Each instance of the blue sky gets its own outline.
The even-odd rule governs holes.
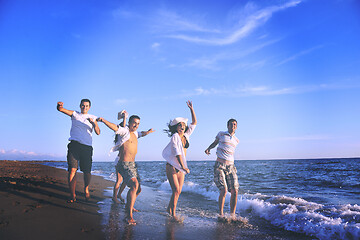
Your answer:
[[[237,1],[107,1],[23,1],[3,0],[0,6],[0,75],[1,83],[0,106],[1,126],[0,159],[44,159],[65,160],[71,122],[70,118],[56,110],[56,101],[63,101],[65,109],[78,110],[81,98],[91,98],[92,106],[89,112],[117,123],[117,113],[123,109],[141,117],[140,130],[154,128],[156,132],[139,140],[137,160],[161,160],[161,152],[170,139],[163,131],[169,119],[180,116],[191,118],[185,100],[192,100],[198,117],[198,125],[191,138],[187,159],[194,160],[215,160],[215,150],[210,157],[205,155],[204,151],[220,130],[226,130],[226,122],[230,117],[238,120],[237,136],[241,140],[236,152],[236,159],[266,159],[344,157],[360,156],[360,111],[359,107],[360,93],[360,4],[357,0]],[[100,123],[101,135],[93,137],[94,161],[113,161],[116,154],[107,155],[112,146],[113,132]]]

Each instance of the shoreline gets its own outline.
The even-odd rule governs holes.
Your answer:
[[[0,160],[0,239],[109,239],[190,239],[208,239],[212,240],[225,239],[275,239],[279,240],[294,239],[314,239],[305,235],[292,232],[273,226],[265,220],[258,219],[248,215],[251,224],[228,224],[216,222],[216,216],[201,216],[190,214],[186,207],[191,203],[182,198],[178,209],[179,215],[184,217],[184,223],[173,223],[166,213],[166,208],[171,193],[157,190],[150,187],[142,186],[142,191],[136,201],[135,206],[140,212],[133,215],[138,224],[134,226],[125,224],[123,220],[125,215],[124,204],[114,204],[110,195],[114,182],[93,174],[90,186],[91,200],[86,202],[82,191],[83,185],[82,172],[77,173],[77,203],[67,203],[68,195],[67,174],[66,170],[45,165],[38,161],[14,161]],[[126,196],[127,188],[122,195]],[[192,201],[191,197],[188,201]]]
[[[102,216],[99,212],[98,202],[105,199],[104,193],[104,189],[113,185],[111,181],[106,180],[99,176],[93,175],[90,187],[91,199],[86,203],[83,192],[83,180],[82,173],[78,171],[77,178],[77,188],[76,186],[77,199],[77,203],[67,203],[69,197],[67,179],[67,171],[63,169],[43,165],[35,161],[14,161],[0,160],[0,239],[43,239],[106,239],[101,224]]]

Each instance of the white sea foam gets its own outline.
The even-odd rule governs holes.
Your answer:
[[[194,183],[190,181],[185,181],[183,185],[182,192],[185,192],[199,194],[211,200],[213,200],[217,201],[218,197],[218,191],[217,189],[211,190],[216,187],[215,186],[211,186],[210,189],[201,186],[201,185]],[[171,191],[171,188],[169,183],[167,179],[165,182],[161,183],[159,189],[163,191]],[[228,199],[227,199],[228,201],[230,200]]]
[[[91,174],[101,176],[103,176],[105,172],[101,170],[93,170],[92,169]]]
[[[285,196],[269,196],[258,193],[256,194],[249,194],[239,195],[238,199],[237,210],[247,212],[251,211],[253,215],[266,219],[274,225],[290,231],[301,233],[321,239],[360,239],[360,206],[356,205],[326,206],[325,205],[307,201],[305,199]],[[185,181],[183,187],[183,192],[200,194],[211,200],[218,201],[218,189],[214,186],[206,188],[190,181]],[[160,185],[159,189],[163,191],[172,191],[169,182],[165,181]],[[229,202],[230,194],[227,193],[226,202]]]
[[[358,206],[348,205],[330,208],[325,208],[323,205],[307,201],[300,198],[294,198],[283,196],[273,196],[265,200],[254,195],[245,195],[238,200],[238,209],[243,210],[250,211],[254,214],[269,221],[274,225],[292,231],[302,233],[322,239],[360,239],[360,223],[351,223],[341,216],[350,213],[358,216],[360,213],[359,211],[354,212],[350,209],[354,209],[358,210]]]

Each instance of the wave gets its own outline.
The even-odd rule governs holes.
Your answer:
[[[213,200],[217,201],[218,197],[218,191],[215,185],[216,184],[214,184],[209,187],[203,187],[200,185],[190,181],[185,181],[182,190],[182,192],[186,192],[194,194],[198,194],[203,196],[211,200]],[[159,190],[166,191],[171,191],[171,188],[169,183],[167,179],[166,181],[161,183],[159,187]]]
[[[269,221],[274,225],[285,229],[291,231],[302,233],[322,239],[360,239],[360,207],[357,205],[325,206],[321,204],[310,202],[300,198],[294,198],[282,196],[260,197],[254,195],[252,196],[245,196],[239,200],[238,207],[243,210],[249,211]]]
[[[360,239],[360,206],[348,204],[344,205],[325,205],[307,201],[301,198],[271,195],[256,194],[239,194],[238,198],[237,211],[251,213],[251,215],[265,219],[275,226],[280,227],[286,230],[304,234],[321,239]],[[188,181],[183,184],[183,192],[195,194],[199,194],[211,200],[217,201],[219,193],[215,185],[206,188],[195,183]],[[171,191],[170,184],[166,181],[160,184],[158,189],[164,191]],[[227,194],[225,202],[229,203],[231,194]]]

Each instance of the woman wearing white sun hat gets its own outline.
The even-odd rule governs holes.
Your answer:
[[[162,154],[163,158],[167,161],[166,168],[166,174],[169,182],[172,189],[172,195],[168,206],[167,211],[170,215],[176,219],[176,210],[177,202],[181,192],[184,181],[185,174],[189,173],[190,171],[187,166],[186,157],[186,151],[189,146],[189,138],[196,126],[197,122],[196,117],[193,106],[191,101],[187,101],[187,105],[190,110],[192,118],[192,122],[188,127],[187,125],[188,119],[180,117],[178,117],[169,122],[168,129],[165,130],[171,138],[170,142],[164,149]]]

